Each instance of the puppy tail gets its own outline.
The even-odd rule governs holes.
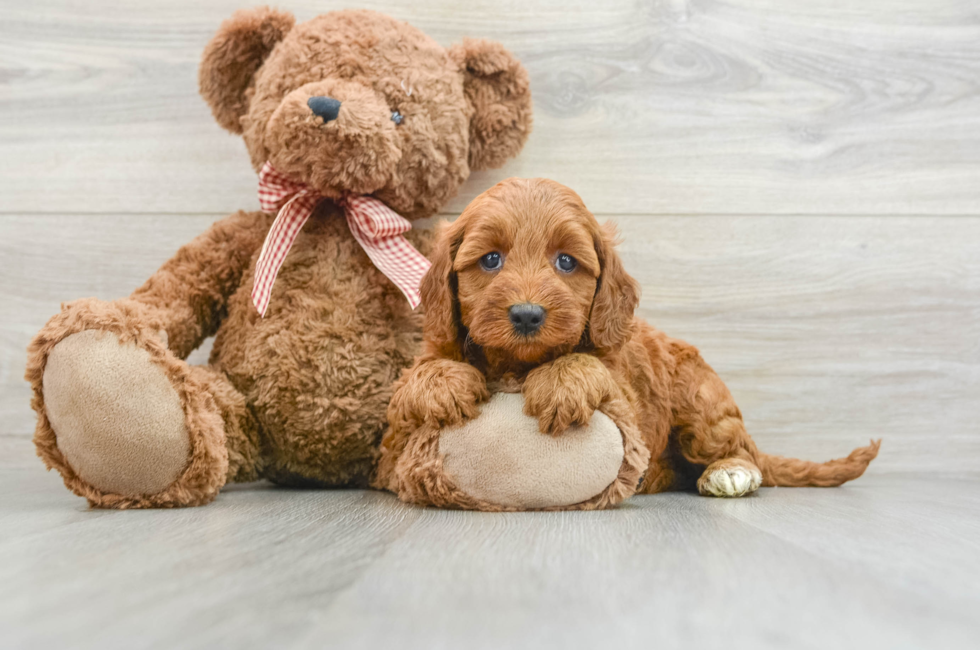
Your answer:
[[[877,455],[881,443],[880,439],[872,442],[868,446],[855,449],[847,457],[820,463],[759,453],[758,463],[762,473],[764,486],[805,487],[835,487],[861,476],[871,462]]]

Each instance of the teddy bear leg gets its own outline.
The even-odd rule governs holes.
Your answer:
[[[264,466],[259,439],[259,426],[245,398],[234,386],[222,371],[212,366],[202,367],[192,365],[189,369],[192,375],[205,386],[217,405],[224,425],[224,436],[228,459],[226,478],[227,482],[248,482],[260,479]]]
[[[226,481],[229,465],[222,406],[228,401],[225,393],[214,394],[217,383],[212,376],[174,357],[160,339],[166,335],[147,324],[145,315],[126,303],[76,302],[46,326],[31,345],[28,375],[35,392],[33,405],[39,416],[35,440],[39,455],[49,467],[58,469],[70,490],[87,498],[92,506],[114,508],[187,506],[208,503]]]
[[[612,415],[596,410],[588,424],[569,428],[558,437],[540,432],[538,419],[524,414],[524,397],[518,393],[496,393],[484,404],[478,416],[459,425],[439,430],[424,425],[409,442],[396,467],[398,481],[393,484],[401,499],[413,502],[481,510],[585,509],[610,507],[633,494],[646,463],[647,453],[627,415],[630,410],[625,402],[607,403]]]

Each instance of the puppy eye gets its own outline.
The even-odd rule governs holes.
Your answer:
[[[492,252],[486,254],[480,258],[479,263],[482,268],[487,271],[493,271],[498,270],[502,267],[503,259],[499,252]]]
[[[396,125],[401,125],[405,118],[398,110],[392,112],[391,119]]]
[[[567,254],[559,254],[555,262],[555,265],[558,270],[567,273],[574,271],[577,266],[577,261],[571,256]]]

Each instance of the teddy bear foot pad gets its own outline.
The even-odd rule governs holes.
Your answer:
[[[480,417],[459,426],[445,429],[439,436],[439,449],[443,457],[443,469],[461,491],[476,499],[506,508],[533,509],[564,507],[587,501],[606,490],[617,478],[624,461],[624,447],[622,432],[606,414],[597,411],[587,426],[575,426],[557,436],[540,433],[537,419],[523,414],[523,398],[520,394],[497,393],[483,406]]]
[[[114,333],[88,330],[70,335],[56,345],[48,358],[44,374],[44,400],[60,451],[79,477],[100,491],[124,495],[153,494],[162,491],[175,482],[187,466],[190,449],[184,414],[178,394],[161,368],[152,362],[147,351],[132,343],[122,344]]]

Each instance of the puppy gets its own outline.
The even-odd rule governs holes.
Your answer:
[[[399,383],[389,408],[389,421],[451,426],[475,417],[491,392],[501,385],[520,385],[526,414],[537,419],[541,432],[558,437],[571,425],[588,423],[594,412],[612,400],[626,399],[649,454],[648,468],[639,492],[697,489],[703,495],[738,498],[765,486],[836,486],[860,476],[877,453],[880,441],[852,452],[848,457],[822,464],[762,454],[747,433],[740,412],[725,384],[691,345],[668,336],[633,315],[639,301],[639,286],[626,272],[614,248],[615,231],[611,225],[600,226],[575,192],[553,181],[541,179],[507,179],[476,198],[455,222],[444,226],[437,237],[432,267],[422,282],[425,350]]]

